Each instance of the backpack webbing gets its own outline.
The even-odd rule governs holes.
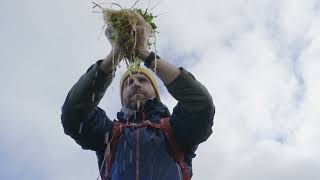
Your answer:
[[[160,124],[152,123],[151,121],[147,120],[146,120],[141,123],[129,123],[115,122],[112,131],[112,135],[109,142],[107,146],[108,146],[107,149],[110,148],[106,155],[105,170],[105,175],[104,179],[107,180],[107,177],[108,179],[112,164],[114,160],[118,141],[120,137],[124,131],[125,128],[133,127],[136,128],[149,127],[157,129],[160,129],[164,134],[170,146],[171,150],[171,155],[179,165],[182,171],[183,180],[191,180],[191,176],[189,174],[187,170],[187,165],[184,160],[184,153],[183,151],[177,143],[176,139],[171,128],[169,118],[163,118],[160,120]]]

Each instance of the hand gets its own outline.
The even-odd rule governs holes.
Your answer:
[[[135,51],[136,55],[142,59],[143,60],[148,56],[149,52],[148,44],[151,31],[151,27],[140,14],[136,13],[138,17],[138,20],[136,28],[136,42]]]
[[[112,52],[115,54],[120,54],[121,50],[121,47],[119,42],[114,42],[116,41],[112,40],[111,35],[111,31],[110,27],[107,27],[105,31],[105,35],[112,46]]]
[[[138,57],[143,60],[147,58],[150,52],[149,51],[148,45],[150,33],[149,32],[147,28],[143,26],[137,26],[136,28],[136,32],[137,34],[135,52]]]

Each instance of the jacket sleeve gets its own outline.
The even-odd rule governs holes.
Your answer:
[[[107,132],[111,131],[113,124],[110,120],[106,115],[105,111],[98,107],[97,106],[102,98],[107,88],[110,84],[112,80],[112,74],[106,74],[98,67],[102,60],[91,66],[85,74],[81,76],[77,83],[71,88],[62,107],[61,121],[64,129],[65,133],[73,138],[83,149],[100,150],[104,147],[105,140]]]
[[[173,110],[170,120],[173,131],[177,139],[177,142],[183,146],[192,146],[197,145],[207,140],[212,133],[213,120],[215,112],[215,108],[211,96],[206,88],[199,82],[195,79],[193,75],[180,67],[181,73],[172,83],[166,86],[169,92],[178,102],[178,103]]]

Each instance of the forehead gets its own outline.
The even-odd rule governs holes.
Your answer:
[[[127,76],[129,77],[125,80],[135,79],[139,79],[143,78],[149,80],[149,79],[145,74],[141,73],[135,73],[130,76]]]

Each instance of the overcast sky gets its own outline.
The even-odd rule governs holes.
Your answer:
[[[161,1],[153,10],[154,14],[160,14],[156,21],[160,32],[157,36],[157,49],[161,57],[178,66],[183,66],[208,88],[216,106],[214,132],[207,142],[200,145],[194,163],[194,180],[303,180],[320,179],[320,93],[320,0],[222,0],[150,0],[150,7]],[[103,25],[102,14],[92,13],[92,1],[78,0],[32,0],[24,1],[20,0],[0,1],[0,80],[1,84],[0,119],[0,179],[45,180],[56,180],[71,179],[84,180],[95,179],[98,175],[97,161],[94,152],[82,150],[72,139],[64,134],[60,121],[61,107],[70,88],[91,64],[108,54],[110,47],[105,37],[101,34]],[[117,72],[115,80],[109,88],[100,106],[107,111],[108,117],[113,118],[120,108],[119,87],[119,77],[125,69],[123,65]],[[171,109],[176,104],[160,81],[163,102]],[[122,7],[130,7],[135,0],[119,0]],[[142,0],[136,6],[144,9],[148,7],[148,0]],[[114,1],[95,1],[99,2],[116,2]]]

